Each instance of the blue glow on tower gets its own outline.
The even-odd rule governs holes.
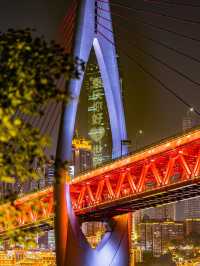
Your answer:
[[[127,138],[124,114],[121,91],[121,87],[118,68],[116,50],[114,44],[114,39],[112,31],[112,25],[109,2],[97,2],[94,0],[82,0],[79,9],[79,13],[77,26],[75,34],[75,41],[73,55],[81,59],[87,63],[92,47],[93,47],[96,55],[104,87],[112,135],[112,157],[115,158],[121,156],[121,141]],[[71,80],[69,84],[69,101],[65,108],[63,120],[64,126],[63,130],[62,149],[60,154],[62,160],[71,160],[71,147],[74,130],[76,115],[80,92],[83,81],[83,75],[79,80]],[[124,145],[122,148],[122,154],[127,153],[127,149]],[[111,30],[109,31],[105,30],[100,24],[104,25],[107,28]],[[107,10],[107,13],[96,7],[98,6],[103,9]],[[106,20],[101,18],[102,15]]]

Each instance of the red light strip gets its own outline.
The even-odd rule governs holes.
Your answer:
[[[128,164],[142,160],[153,156],[154,155],[162,153],[170,150],[175,149],[180,146],[196,140],[200,138],[200,129],[197,129],[178,137],[174,137],[174,138],[170,140],[166,140],[161,143],[149,148],[143,150],[138,152],[137,153],[113,162],[112,163],[99,168],[91,171],[85,174],[77,176],[74,180],[71,181],[71,184],[76,184],[94,177],[98,175],[102,175],[118,168],[124,167]]]
[[[125,197],[137,196],[139,199],[141,194],[149,191],[149,188],[145,185],[149,182],[153,184],[152,193],[159,193],[160,188],[164,187],[167,189],[170,185],[181,184],[188,180],[200,177],[200,130],[195,130],[182,136],[164,142],[153,147],[149,148],[123,159],[116,161],[111,164],[92,171],[86,175],[80,176],[78,180],[70,182],[72,204],[77,214],[88,212],[97,208],[103,204],[105,208],[111,201],[115,209],[120,208],[117,203]],[[54,215],[53,186],[44,190],[28,195],[16,200],[13,204],[18,209],[18,216],[12,215],[12,206],[9,210],[9,204],[0,205],[0,210],[4,210],[6,219],[12,221],[14,225],[13,228],[20,227],[46,220]],[[0,222],[0,233],[6,230],[6,223]],[[179,178],[174,181],[172,178]]]

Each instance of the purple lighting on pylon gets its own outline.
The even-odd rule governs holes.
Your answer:
[[[95,23],[96,21],[96,16],[102,11],[95,7],[95,0],[82,0],[79,9],[79,17],[75,34],[75,41],[73,55],[81,59],[87,63],[92,47],[94,47],[105,91],[105,95],[108,109],[110,123],[112,135],[112,157],[114,158],[118,157],[127,152],[126,146],[121,147],[121,141],[127,138],[124,114],[121,91],[121,85],[118,68],[116,50],[114,44],[114,37],[112,31],[111,15],[110,12],[109,1],[103,4],[102,8],[106,8],[109,12],[105,15],[108,19],[105,26],[111,30],[109,33],[109,39],[113,40],[112,44],[106,41],[99,33]],[[83,75],[79,80],[72,80],[69,84],[69,101],[65,108],[63,119],[64,124],[63,128],[62,141],[63,145],[61,153],[61,160],[71,160],[71,147],[74,131],[75,121],[77,110],[80,92],[83,80]],[[101,29],[102,33],[108,34],[105,29]]]

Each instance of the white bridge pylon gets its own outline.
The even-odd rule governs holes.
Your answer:
[[[92,47],[94,48],[103,83],[108,111],[112,135],[112,157],[115,158],[126,153],[127,147],[122,146],[122,140],[128,139],[127,138],[123,105],[121,85],[118,67],[116,49],[114,43],[113,31],[109,0],[102,1],[94,0],[80,0],[78,17],[76,27],[73,52],[73,56],[83,60],[87,64]],[[61,159],[66,160],[70,160],[71,154],[71,145],[73,136],[78,103],[84,76],[84,73],[79,80],[76,79],[72,79],[69,84],[69,100],[65,108],[63,119],[64,127],[64,135],[62,141]]]

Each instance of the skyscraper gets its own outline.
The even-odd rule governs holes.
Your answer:
[[[187,111],[186,115],[182,118],[182,130],[185,131],[190,129],[195,126],[196,122],[195,119],[194,112],[193,108],[191,108]]]
[[[184,215],[185,219],[191,219],[200,218],[200,197],[196,197],[198,198],[194,198],[189,200],[185,200],[184,203]]]
[[[175,220],[176,218],[176,208],[174,203],[169,204],[163,205],[158,207],[145,209],[141,211],[142,213],[142,217],[147,216],[151,220],[161,221],[164,220]]]
[[[70,174],[75,176],[80,173],[90,169],[92,168],[92,146],[90,141],[86,139],[77,137],[76,136],[73,140],[72,145],[72,155],[71,170]]]
[[[180,201],[176,203],[177,208],[176,213],[176,220],[178,220],[182,221],[188,219],[195,219],[200,218],[200,197],[195,197],[197,198],[193,198],[186,200]]]
[[[100,74],[97,64],[91,63],[87,66],[85,81],[84,82],[84,87],[86,88],[88,96],[88,134],[90,139],[92,143],[93,159],[93,166],[95,167],[102,164],[102,163],[111,159],[112,142],[107,108],[105,100],[105,97],[103,85]]]
[[[153,252],[154,257],[158,257],[160,256],[167,251],[169,241],[174,240],[183,240],[184,236],[184,224],[180,222],[166,221],[162,222],[154,221],[146,221],[138,224],[138,229],[140,237],[139,245],[140,245],[143,250],[147,250]]]
[[[176,203],[177,212],[176,210],[177,216],[176,220],[180,220],[193,219],[200,218],[200,197],[197,197],[195,198],[190,199],[182,201]],[[187,112],[186,116],[182,119],[182,130],[185,131],[190,129],[196,125],[196,123],[193,109],[191,107]]]

